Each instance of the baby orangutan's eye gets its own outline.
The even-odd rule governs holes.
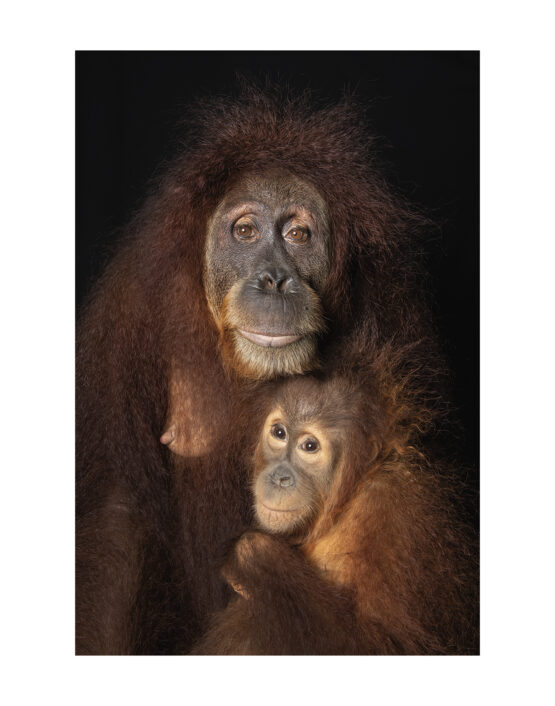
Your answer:
[[[302,444],[300,448],[304,451],[308,453],[314,453],[319,450],[320,446],[319,442],[314,438],[307,438]]]
[[[285,440],[287,436],[286,430],[284,426],[278,423],[276,423],[271,427],[270,432],[274,437],[280,440]]]

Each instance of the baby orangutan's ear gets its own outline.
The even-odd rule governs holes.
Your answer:
[[[245,587],[241,585],[235,576],[232,566],[232,562],[227,561],[222,568],[220,572],[221,576],[225,581],[235,592],[237,594],[243,598],[248,600],[251,597]]]
[[[238,595],[247,600],[249,600],[250,596],[244,587],[237,583],[229,582],[229,584]]]

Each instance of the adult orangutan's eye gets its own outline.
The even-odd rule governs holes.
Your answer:
[[[241,241],[251,241],[257,239],[258,235],[257,231],[253,225],[248,223],[239,223],[234,226],[233,233],[235,238]]]
[[[282,424],[276,423],[271,428],[270,433],[276,438],[280,440],[285,440],[287,437],[286,429]]]
[[[320,446],[319,442],[314,438],[307,438],[303,443],[300,448],[304,451],[308,453],[314,453],[319,450]]]
[[[309,236],[309,232],[307,228],[298,226],[300,227],[292,227],[285,233],[284,238],[289,241],[296,243],[304,243],[308,240]]]

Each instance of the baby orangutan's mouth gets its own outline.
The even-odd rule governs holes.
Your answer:
[[[258,345],[265,347],[282,347],[295,342],[302,337],[298,335],[269,335],[238,329],[236,330],[245,338]]]

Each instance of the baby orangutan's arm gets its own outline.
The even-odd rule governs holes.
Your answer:
[[[356,654],[362,652],[362,645],[368,645],[368,636],[363,636],[355,618],[352,602],[345,592],[326,582],[298,551],[281,538],[257,531],[248,531],[239,539],[223,567],[222,573],[229,585],[240,587],[239,594],[222,613],[216,616],[209,631],[195,648],[195,654]]]

